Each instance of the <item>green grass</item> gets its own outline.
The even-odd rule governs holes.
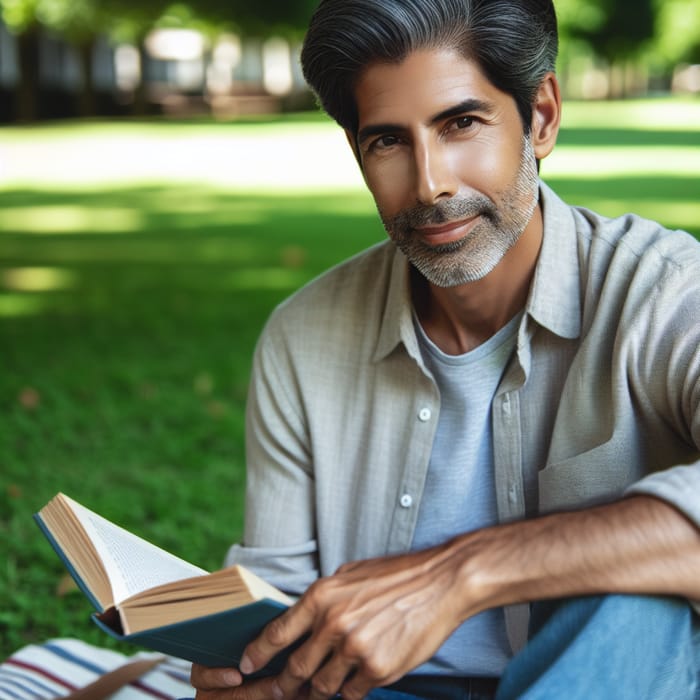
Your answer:
[[[31,513],[59,489],[175,553],[208,568],[218,568],[227,546],[240,537],[244,485],[243,412],[251,354],[263,321],[276,303],[323,268],[380,238],[380,229],[369,214],[339,216],[315,209],[314,197],[251,197],[188,189],[179,196],[205,199],[212,214],[188,218],[167,213],[171,190],[152,187],[103,194],[7,192],[4,202],[52,206],[57,197],[63,206],[99,209],[106,200],[149,210],[143,231],[126,234],[3,234],[0,238],[6,290],[0,297],[1,358],[0,405],[4,419],[0,424],[0,548],[0,637],[5,653],[27,641],[61,633],[106,642],[86,621],[87,608],[81,595],[56,596],[63,569],[31,521]],[[220,214],[230,212],[234,221],[238,209],[255,210],[254,222],[227,226]],[[342,201],[361,200],[365,197],[349,194]]]
[[[241,535],[244,480],[243,413],[252,350],[266,316],[276,303],[325,268],[382,238],[382,231],[341,133],[325,120],[298,117],[239,124],[206,122],[78,123],[0,129],[0,438],[0,657],[26,643],[64,634],[107,645],[108,640],[88,623],[89,606],[81,594],[63,591],[64,570],[32,521],[31,514],[59,489],[162,546],[204,567],[217,568],[227,547]],[[613,215],[633,210],[700,234],[700,102],[655,100],[641,102],[567,105],[559,147],[543,165],[543,177],[567,198]]]

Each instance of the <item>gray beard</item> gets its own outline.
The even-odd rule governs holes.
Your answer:
[[[498,204],[486,196],[454,197],[431,206],[419,206],[399,212],[396,216],[387,218],[380,214],[388,234],[408,259],[429,282],[439,287],[451,287],[482,279],[492,271],[520,238],[531,219],[538,203],[538,176],[533,146],[529,138],[524,135],[521,156],[521,162],[513,185],[503,192]],[[413,232],[416,227],[465,219],[481,216],[467,236],[451,243],[434,246],[427,245]]]

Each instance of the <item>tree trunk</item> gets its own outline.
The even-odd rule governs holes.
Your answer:
[[[38,117],[39,69],[39,31],[37,25],[32,25],[17,37],[18,54],[20,78],[16,93],[16,101],[15,116],[18,122],[34,122]]]
[[[94,82],[94,66],[93,62],[94,50],[96,41],[94,37],[90,37],[80,43],[77,47],[81,63],[83,83],[77,97],[77,112],[79,116],[84,117],[96,116],[97,110],[96,92]]]
[[[135,116],[143,116],[148,114],[149,110],[148,78],[147,73],[148,56],[145,44],[145,36],[138,39],[138,43],[140,62],[140,77],[139,84],[135,87],[134,95],[133,112]]]

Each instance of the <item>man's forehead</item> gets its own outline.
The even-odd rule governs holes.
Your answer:
[[[501,100],[511,97],[497,89],[486,77],[476,62],[463,57],[456,50],[440,49],[427,49],[412,52],[400,63],[375,63],[367,67],[356,84],[355,96],[360,124],[369,121],[399,119],[411,116],[428,119],[456,105],[470,100],[481,103],[495,105]]]

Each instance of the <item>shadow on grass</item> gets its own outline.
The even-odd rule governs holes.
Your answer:
[[[574,146],[599,147],[611,146],[616,147],[622,146],[643,147],[700,146],[700,130],[674,130],[670,131],[643,129],[617,128],[610,128],[606,125],[599,128],[573,127],[562,127],[557,140],[558,145]]]

